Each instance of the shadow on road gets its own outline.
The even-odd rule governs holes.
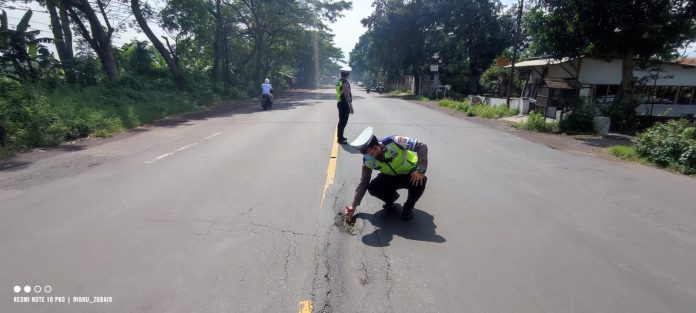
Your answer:
[[[21,161],[7,160],[0,160],[0,171],[10,171],[19,170],[28,167],[30,164],[30,162]]]
[[[313,92],[311,96],[307,97],[308,99],[325,100],[331,100],[336,101],[336,94],[334,93],[319,93]],[[357,95],[353,92],[352,97],[353,101],[364,99],[365,97]],[[307,91],[304,90],[300,91],[294,91],[297,93],[310,93],[310,91]]]
[[[86,144],[77,142],[79,143],[64,143],[56,147],[41,149],[33,149],[22,153],[25,155],[30,155],[30,157],[20,158],[20,155],[11,156],[4,159],[0,159],[0,172],[8,172],[19,171],[30,167],[32,163],[37,160],[50,157],[60,153],[67,153],[81,151],[86,149]]]
[[[166,117],[153,123],[154,126],[171,128],[179,126],[192,125],[191,121],[223,117],[228,117],[234,115],[257,114],[263,112],[260,103],[260,99],[249,99],[244,101],[226,103],[216,108],[209,110],[197,112],[186,113],[179,115]],[[286,110],[291,110],[301,106],[315,105],[321,102],[325,96],[315,92],[303,90],[299,91],[289,91],[277,96],[274,100],[272,109],[266,112]]]
[[[587,145],[600,148],[605,148],[616,145],[631,145],[632,143],[631,139],[621,137],[611,136],[605,136],[601,137],[593,137],[587,138],[579,137],[575,137],[575,139],[582,142]]]
[[[365,213],[362,212],[355,215],[355,219],[364,219],[370,222],[376,228],[371,234],[367,234],[362,237],[362,241],[367,245],[375,247],[382,247],[389,246],[392,239],[396,235],[406,239],[441,243],[446,242],[445,238],[437,234],[433,216],[426,212],[418,209],[413,209],[413,219],[409,221],[404,221],[400,219],[401,210],[401,206],[397,204],[397,208],[390,210],[381,210],[373,214]]]
[[[360,151],[356,148],[347,144],[342,144],[340,145],[343,150],[351,154],[360,154]]]

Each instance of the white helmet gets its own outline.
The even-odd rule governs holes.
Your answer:
[[[264,82],[267,84],[271,82],[270,81],[267,77]]]

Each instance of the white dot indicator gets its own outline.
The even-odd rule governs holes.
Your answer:
[[[24,287],[24,292],[26,293],[30,293],[32,289],[31,287],[27,285],[27,286]]]
[[[16,285],[15,287],[14,285],[14,292],[17,293],[21,292],[22,288],[20,286]]]

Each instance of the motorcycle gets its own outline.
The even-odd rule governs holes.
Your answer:
[[[273,100],[272,101],[272,96],[267,94],[262,95],[261,104],[263,110],[267,110],[271,109],[272,104]]]
[[[380,96],[384,90],[385,89],[381,86],[377,87],[377,91],[379,92]]]
[[[366,86],[366,91],[369,95],[370,91],[370,87],[368,86]]]

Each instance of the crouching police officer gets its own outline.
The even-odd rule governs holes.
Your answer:
[[[383,209],[391,209],[399,196],[396,191],[404,188],[408,190],[408,195],[403,207],[402,220],[410,220],[413,215],[412,211],[416,202],[423,194],[427,179],[425,175],[427,168],[427,146],[416,139],[402,136],[392,136],[379,140],[374,136],[372,127],[367,127],[350,145],[360,150],[363,155],[362,175],[352,204],[346,208],[346,214],[348,218],[352,218],[366,191],[385,202]],[[370,181],[372,170],[380,171],[376,178]]]

